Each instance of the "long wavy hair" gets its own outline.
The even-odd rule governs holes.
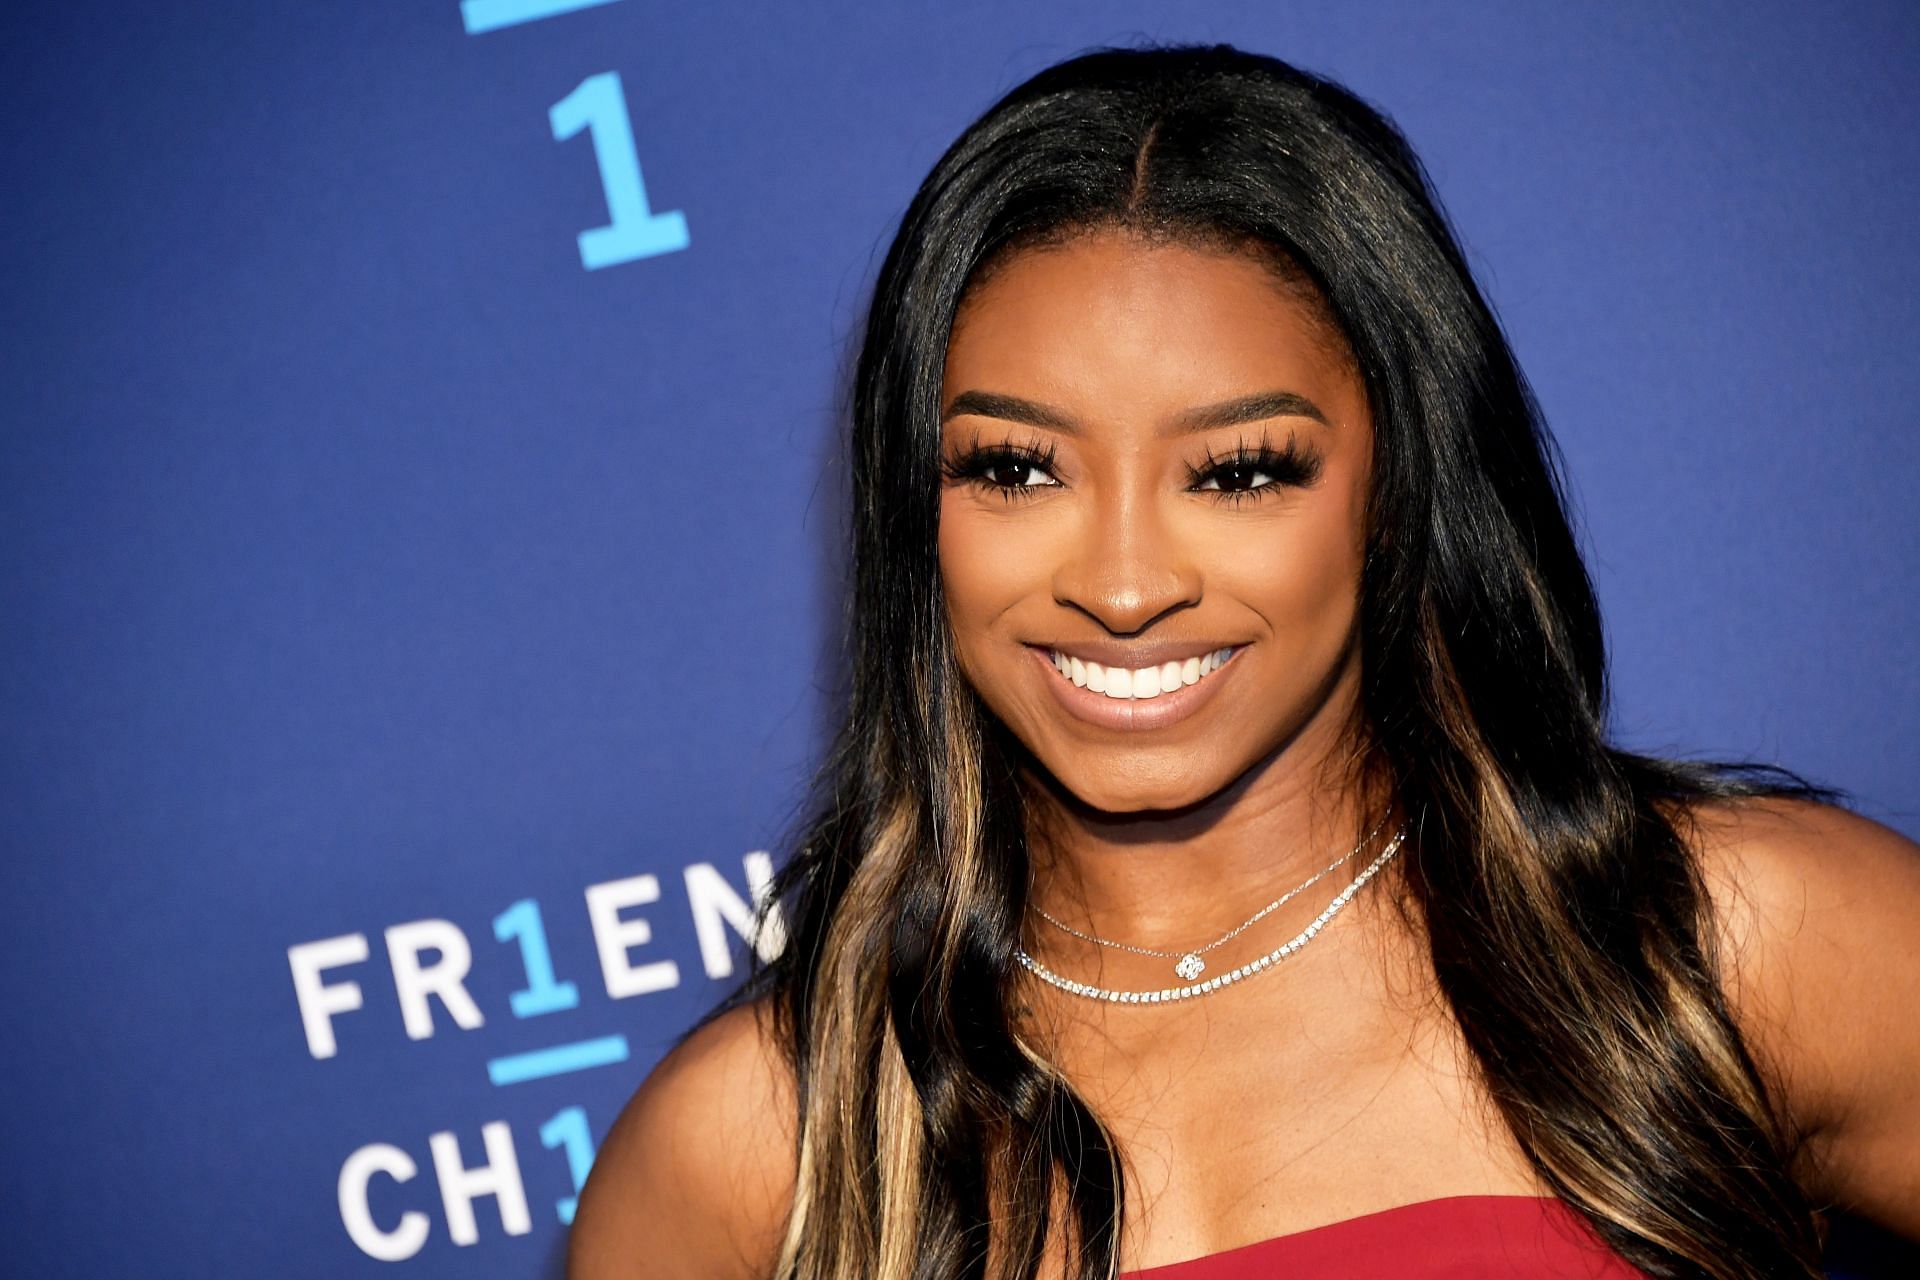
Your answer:
[[[1348,340],[1373,412],[1375,455],[1361,611],[1365,756],[1402,813],[1417,815],[1401,874],[1441,989],[1499,1112],[1539,1176],[1621,1255],[1656,1277],[1818,1276],[1819,1223],[1788,1170],[1796,1139],[1725,1002],[1685,815],[1701,799],[1811,789],[1781,771],[1648,759],[1608,742],[1603,631],[1538,407],[1408,145],[1390,121],[1335,83],[1231,46],[1099,49],[1047,69],[1003,97],[942,156],[907,209],[875,286],[851,401],[852,565],[848,704],[809,813],[775,885],[788,945],[721,1008],[768,1005],[798,1086],[797,1183],[777,1272],[794,1280],[1033,1277],[1056,1238],[1083,1280],[1116,1273],[1123,1170],[1111,1136],[1012,1018],[1028,871],[1029,810],[1016,747],[959,672],[935,550],[940,475],[938,396],[952,320],[968,285],[1019,248],[1109,226],[1156,237],[1253,246],[1304,273]]]

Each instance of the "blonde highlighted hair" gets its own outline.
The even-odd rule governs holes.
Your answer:
[[[1115,1275],[1123,1172],[1102,1124],[1017,1027],[1015,949],[1025,905],[1029,829],[1020,753],[959,674],[946,624],[937,557],[938,391],[951,320],[970,282],[1020,248],[1101,225],[1249,247],[1315,297],[1354,355],[1373,411],[1376,450],[1362,598],[1363,720],[1355,747],[1369,778],[1413,818],[1402,877],[1442,990],[1500,1113],[1541,1177],[1626,1258],[1656,1277],[1819,1276],[1813,1214],[1787,1171],[1796,1142],[1723,999],[1700,876],[1676,817],[1706,798],[1813,789],[1778,771],[1657,761],[1609,744],[1603,635],[1537,407],[1408,146],[1388,120],[1340,87],[1273,59],[1222,46],[1098,50],[1045,70],[1000,100],[942,156],[910,205],[875,286],[851,401],[852,565],[847,710],[822,776],[818,807],[779,875],[788,946],[728,1003],[771,999],[799,1087],[798,1183],[778,1270],[792,1280],[1031,1277],[1056,1243],[1082,1280]]]

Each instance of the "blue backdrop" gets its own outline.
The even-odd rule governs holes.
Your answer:
[[[0,835],[5,866],[4,1271],[35,1276],[557,1276],[570,1198],[617,1107],[670,1040],[721,992],[743,956],[738,920],[797,801],[834,705],[839,389],[878,258],[914,187],[950,139],[1005,89],[1052,60],[1110,41],[1228,39],[1335,75],[1397,118],[1426,160],[1564,446],[1615,648],[1620,734],[1643,747],[1772,757],[1853,792],[1864,811],[1920,835],[1916,558],[1920,158],[1920,21],[1912,4],[1473,5],[1232,3],[665,4],[650,0],[258,0],[212,7],[70,2],[7,8],[0,48],[0,323]]]

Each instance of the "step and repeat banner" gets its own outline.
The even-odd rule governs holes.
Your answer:
[[[843,386],[873,271],[914,187],[950,139],[998,95],[1045,64],[1099,43],[1227,39],[1335,75],[1396,117],[1423,155],[1562,441],[1617,652],[1620,733],[1642,747],[1774,758],[1853,792],[1862,810],[1917,833],[1916,512],[1920,166],[1912,6],[1403,4],[666,4],[651,0],[259,0],[226,4],[11,5],[1,21],[0,776],[5,1043],[2,1273],[38,1277],[559,1277],[574,1200],[609,1123],[651,1064],[743,972],[750,916],[796,819],[838,695]]]

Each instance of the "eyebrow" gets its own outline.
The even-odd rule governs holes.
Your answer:
[[[1184,434],[1281,417],[1305,417],[1331,426],[1325,414],[1308,398],[1292,391],[1272,390],[1187,410],[1176,416],[1170,424],[1170,434]],[[941,423],[964,414],[995,418],[1051,429],[1070,435],[1080,434],[1082,427],[1072,417],[1046,405],[1019,397],[987,391],[969,390],[956,395],[941,416]]]

